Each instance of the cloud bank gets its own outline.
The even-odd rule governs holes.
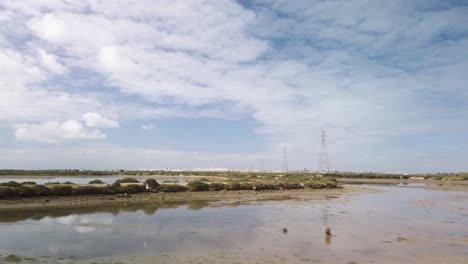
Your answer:
[[[15,135],[18,140],[27,141],[33,141],[53,143],[59,143],[67,140],[88,139],[103,139],[107,136],[98,130],[92,130],[85,127],[82,123],[75,120],[69,120],[62,123],[55,121],[51,121],[38,124],[27,124],[19,125],[15,131]]]
[[[468,76],[468,27],[468,7],[462,3],[442,3],[438,1],[394,1],[386,3],[355,0],[347,1],[294,1],[272,0],[250,1],[130,1],[92,0],[79,2],[47,0],[43,1],[3,1],[0,5],[0,119],[2,127],[13,129],[17,140],[58,143],[70,140],[106,140],[106,134],[123,128],[117,121],[138,123],[137,129],[158,119],[185,118],[211,118],[229,120],[253,119],[257,127],[252,133],[265,138],[268,145],[250,155],[260,158],[281,152],[282,146],[288,146],[292,167],[316,169],[321,128],[328,129],[332,167],[342,170],[377,171],[448,171],[468,170],[465,162],[468,157]],[[183,155],[186,160],[180,162],[180,167],[192,166],[194,158]],[[242,162],[235,159],[231,167],[244,166],[251,161]],[[105,134],[99,128],[108,128]]]

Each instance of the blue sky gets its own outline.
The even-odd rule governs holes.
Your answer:
[[[413,172],[468,171],[468,1],[374,1],[354,0],[340,1],[280,0],[236,1],[221,0],[203,1],[92,0],[84,1],[51,0],[11,1],[0,2],[0,168],[35,169],[56,168],[110,169],[223,167],[230,168],[259,168],[262,159],[265,169],[281,169],[281,154],[284,146],[288,147],[289,169],[317,169],[321,129],[327,129],[331,168],[344,171]]]

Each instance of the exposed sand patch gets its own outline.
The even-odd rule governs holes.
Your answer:
[[[468,191],[468,181],[442,180],[429,180],[397,179],[361,179],[341,178],[337,178],[337,182],[344,184],[380,184],[391,185],[404,184],[400,187],[409,188],[423,188],[427,190],[432,190],[455,191]],[[421,184],[417,186],[412,186],[411,184]],[[405,186],[406,183],[409,186]]]

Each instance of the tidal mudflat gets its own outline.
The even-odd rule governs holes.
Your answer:
[[[361,185],[372,190],[368,192],[341,192],[319,193],[315,195],[289,195],[272,197],[248,197],[225,199],[217,201],[202,201],[117,205],[97,207],[0,212],[0,261],[16,260],[25,263],[344,263],[468,263],[468,192],[430,190],[397,186],[383,186]],[[332,237],[325,236],[323,229],[324,224],[331,228]]]

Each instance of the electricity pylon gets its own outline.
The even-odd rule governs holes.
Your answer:
[[[322,142],[321,143],[320,153],[319,166],[319,171],[322,172],[329,172],[330,170],[330,166],[327,152],[326,143],[326,134],[325,130],[322,129],[322,133],[321,138]]]
[[[288,172],[288,168],[287,153],[287,149],[285,146],[283,150],[283,155],[282,170],[284,172]]]

